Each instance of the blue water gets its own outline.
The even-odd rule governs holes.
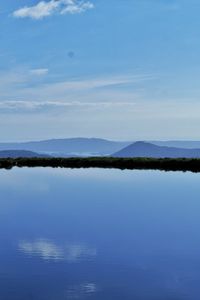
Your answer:
[[[200,290],[200,174],[151,171],[130,171],[89,169],[84,170],[25,168],[26,169],[0,170],[0,300],[7,300],[51,300],[80,299],[109,300],[113,299],[160,300],[199,300]]]

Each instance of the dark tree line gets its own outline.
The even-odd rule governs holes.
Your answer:
[[[49,167],[58,168],[56,167],[65,168],[114,168],[123,170],[128,169],[132,170],[135,169],[143,169],[147,170],[150,169],[154,170],[175,171],[185,171],[200,172],[200,159],[195,159],[177,158],[179,159],[164,158],[160,159],[156,158],[125,158],[103,157],[90,157],[88,158],[4,158],[0,159],[0,168],[9,169],[16,167]]]

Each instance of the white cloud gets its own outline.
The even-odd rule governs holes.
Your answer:
[[[71,4],[66,6],[65,8],[61,10],[61,14],[65,14],[67,13],[74,14],[81,13],[89,9],[95,8],[94,7],[94,6],[91,2],[87,1],[89,2],[84,2],[76,3],[78,2],[71,1]]]
[[[129,106],[130,107],[134,107],[136,103],[132,102],[113,102],[109,101],[103,102],[87,102],[73,101],[69,102],[53,101],[1,101],[0,104],[0,114],[7,113],[31,113],[38,112],[57,111],[61,110],[62,111],[65,109],[82,109],[80,110],[87,109],[103,109],[115,107],[121,107],[121,108]]]
[[[38,20],[52,15],[57,13],[58,14],[75,14],[82,13],[90,9],[94,8],[94,4],[92,2],[83,0],[52,0],[50,1],[41,1],[37,4],[34,6],[26,6],[19,9],[13,12],[13,16],[19,18],[30,18]]]
[[[45,80],[43,76],[48,73],[48,69],[33,69],[31,70],[25,69],[13,70],[5,72],[0,72],[0,88],[1,92],[0,97],[0,101],[15,100],[19,101],[23,100],[30,101],[40,101],[42,102],[47,101],[56,102],[54,101],[69,102],[73,101],[78,102],[134,102],[141,97],[143,81],[144,82],[151,80],[156,77],[151,74],[128,74],[93,77],[75,78],[73,80],[59,79],[49,81],[50,77]]]
[[[47,74],[49,70],[46,68],[42,68],[40,69],[34,69],[30,70],[30,74],[38,76],[46,75]]]
[[[38,4],[34,6],[28,7],[27,6],[14,11],[13,15],[14,17],[23,18],[29,17],[35,19],[41,19],[45,17],[49,16],[54,13],[57,8],[58,10],[59,4],[59,2],[53,0],[49,2],[42,1],[38,3]]]

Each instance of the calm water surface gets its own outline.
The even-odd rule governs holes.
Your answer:
[[[129,171],[92,169],[84,170],[52,169],[25,169],[0,170],[0,299],[5,300],[51,300],[80,299],[109,300],[114,299],[157,300],[199,300],[200,290],[200,174],[151,171]]]

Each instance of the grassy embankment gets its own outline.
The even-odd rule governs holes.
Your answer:
[[[91,157],[87,158],[4,158],[0,159],[0,169],[10,169],[14,167],[51,167],[55,168],[59,167],[64,168],[106,168],[127,169],[131,170],[132,169],[158,170],[171,171],[185,171],[200,172],[200,159],[187,159],[181,158],[175,159],[165,158],[161,159],[151,158],[125,158],[103,157]]]

